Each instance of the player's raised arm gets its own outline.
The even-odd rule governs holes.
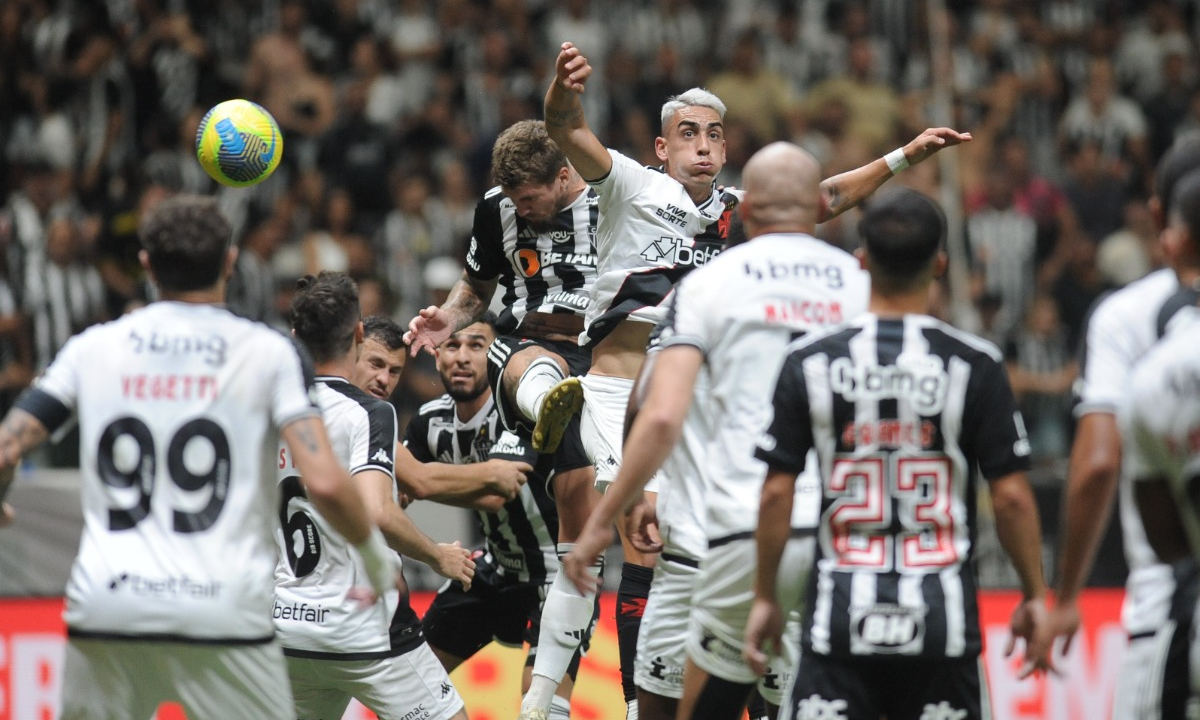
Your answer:
[[[498,282],[498,277],[487,281],[474,278],[465,272],[453,288],[442,306],[430,306],[421,310],[409,323],[403,340],[409,345],[411,356],[415,357],[422,348],[432,353],[455,332],[477,321],[487,311],[489,301],[495,292]]]
[[[281,436],[291,449],[295,464],[303,480],[308,497],[320,513],[356,548],[366,567],[372,586],[376,593],[382,593],[395,585],[395,570],[381,534],[376,532],[361,494],[333,453],[323,423],[319,417],[311,416],[292,421],[280,429]]]
[[[13,408],[0,424],[0,527],[4,527],[12,521],[14,513],[12,507],[3,501],[11,488],[16,468],[19,464],[22,456],[45,440],[48,434],[45,425],[29,412],[19,408]]]
[[[972,140],[971,134],[960,132],[950,128],[929,128],[905,145],[861,167],[825,179],[820,185],[826,211],[821,221],[826,221],[856,206],[876,191],[890,178],[905,168],[918,164],[944,148],[955,146]]]
[[[587,124],[580,98],[592,69],[586,58],[571,42],[564,42],[555,63],[555,77],[546,95],[544,103],[545,122],[547,133],[562,150],[581,177],[588,181],[598,180],[606,176],[612,167],[612,160],[607,150]]]

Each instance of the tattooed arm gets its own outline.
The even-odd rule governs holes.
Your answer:
[[[46,427],[30,413],[19,408],[11,410],[0,424],[0,528],[12,521],[13,513],[12,509],[8,504],[3,502],[11,487],[16,469],[19,465],[22,456],[45,440],[48,434]]]
[[[580,98],[592,69],[578,48],[568,42],[563,44],[556,61],[556,75],[546,94],[544,108],[546,130],[549,135],[562,150],[578,173],[587,181],[599,180],[607,175],[612,166],[612,157],[587,124]]]
[[[881,187],[894,174],[883,157],[859,168],[825,179],[820,186],[825,208],[821,221],[826,221],[859,204]],[[918,164],[942,149],[970,141],[971,133],[961,133],[949,128],[929,128],[904,146],[903,151],[909,166]]]

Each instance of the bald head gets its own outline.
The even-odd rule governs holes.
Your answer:
[[[817,220],[820,197],[820,167],[816,160],[807,152],[792,143],[774,142],[755,153],[746,164],[743,171],[744,200],[741,206],[741,214],[749,237],[774,232],[813,232]]]

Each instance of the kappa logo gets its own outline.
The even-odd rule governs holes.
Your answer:
[[[441,697],[445,698],[453,689],[449,682],[443,681],[441,684]]]
[[[392,465],[392,460],[384,448],[380,447],[370,459],[375,462],[388,465]]]
[[[795,716],[795,720],[848,720],[845,712],[849,706],[845,699],[827,700],[818,695],[814,694],[797,702]]]
[[[930,704],[925,705],[919,720],[965,720],[969,714],[967,710],[960,710],[953,708],[947,701],[942,701],[936,705]]]

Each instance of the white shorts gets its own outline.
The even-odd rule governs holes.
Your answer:
[[[61,720],[91,720],[99,718],[150,718],[162,702],[179,702],[190,720],[228,720],[232,718],[255,720],[294,720],[292,698],[283,655],[277,644],[227,646],[165,642],[119,641],[70,638],[66,646],[63,671]]]
[[[586,375],[579,379],[584,392],[584,402],[581,414],[581,437],[585,452],[595,467],[595,486],[601,493],[605,492],[616,476],[622,461],[622,449],[624,437],[624,426],[628,403],[634,380],[610,376]],[[657,481],[657,473],[647,486],[647,490],[655,490]]]
[[[634,676],[635,685],[642,690],[663,697],[678,699],[683,698],[683,674],[687,656],[685,646],[699,568],[667,560],[660,555],[657,562],[638,637]]]
[[[420,717],[426,720],[447,720],[463,709],[465,704],[427,643],[423,643],[400,656],[375,660],[349,661],[287,657],[287,666],[295,699],[295,718],[342,718],[351,698],[356,699],[383,720],[400,720]]]
[[[779,593],[787,621],[784,629],[782,653],[771,662],[766,675],[759,679],[742,658],[745,629],[754,596],[754,575],[757,563],[755,543],[753,537],[731,541],[709,550],[702,561],[697,579],[687,640],[687,656],[701,669],[711,675],[740,684],[759,683],[760,694],[771,704],[780,706],[798,658],[800,633],[800,609],[797,601],[802,597],[801,591],[811,570],[815,551],[815,537],[792,538],[787,544],[779,569]]]

